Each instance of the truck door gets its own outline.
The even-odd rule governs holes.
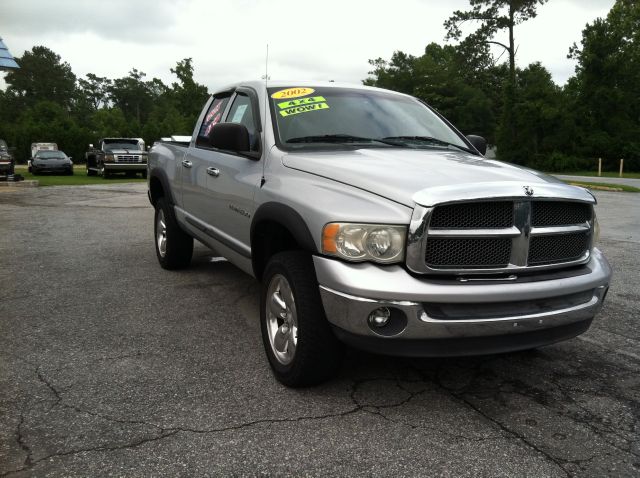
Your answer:
[[[207,195],[207,178],[206,165],[209,156],[217,153],[209,146],[208,136],[213,126],[221,121],[231,96],[230,92],[215,95],[198,127],[195,143],[191,145],[178,166],[181,170],[181,181],[182,203],[186,212],[201,221],[206,221],[206,212],[210,205]]]
[[[216,239],[235,248],[239,245],[247,251],[250,246],[250,226],[254,211],[254,195],[262,177],[262,161],[237,154],[216,150],[206,146],[189,150],[192,162],[192,175],[197,175],[197,184],[193,185],[193,192],[188,195],[186,187],[183,191],[186,209],[209,227],[208,232]],[[260,136],[261,130],[257,96],[253,90],[240,88],[233,95],[230,106],[224,117],[224,121],[245,124],[249,133],[251,150],[258,158],[262,148]]]

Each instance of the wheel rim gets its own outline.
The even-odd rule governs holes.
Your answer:
[[[166,257],[166,244],[167,240],[166,235],[166,225],[163,211],[159,210],[157,217],[156,224],[156,240],[158,251],[161,257]]]
[[[290,364],[295,355],[297,345],[298,333],[298,323],[294,297],[290,286],[286,278],[279,274],[273,277],[269,285],[266,300],[266,323],[269,340],[272,351],[278,362],[284,365]]]

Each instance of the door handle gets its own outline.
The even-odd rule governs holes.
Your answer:
[[[220,173],[219,169],[212,167],[208,167],[206,170],[207,174],[214,177],[218,177],[220,174]]]
[[[192,167],[192,162],[187,160],[182,160],[182,163],[183,167],[190,168]]]

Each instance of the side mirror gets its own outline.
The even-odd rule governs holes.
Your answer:
[[[69,160],[72,160],[72,157],[68,157]]]
[[[483,155],[485,155],[487,150],[487,143],[486,139],[480,136],[474,135],[467,135],[466,138],[475,148],[477,150]]]
[[[248,130],[243,124],[233,123],[219,123],[214,125],[209,135],[210,146],[214,148],[224,150],[236,152],[250,152],[250,143]]]

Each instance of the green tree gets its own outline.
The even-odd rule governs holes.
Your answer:
[[[606,166],[612,168],[619,158],[624,157],[626,166],[640,171],[640,63],[640,3],[633,0],[617,0],[605,19],[598,19],[585,27],[580,47],[573,45],[568,56],[578,61],[576,76],[572,83],[575,113],[581,142],[577,149],[584,156],[609,158],[612,162]]]
[[[20,69],[12,70],[6,74],[5,81],[9,85],[5,94],[13,99],[10,103],[19,110],[31,106],[40,101],[52,101],[66,108],[70,107],[74,99],[76,78],[69,64],[62,61],[60,56],[44,46],[34,46],[31,51],[25,52],[22,57],[17,59],[21,67]]]
[[[519,159],[512,153],[518,148],[519,140],[515,126],[514,110],[516,101],[516,56],[517,48],[515,38],[515,27],[537,15],[537,7],[547,2],[547,0],[469,0],[471,9],[466,11],[456,10],[451,17],[445,21],[444,25],[447,31],[446,39],[461,40],[459,47],[461,51],[470,57],[479,55],[486,58],[489,45],[501,46],[508,56],[509,73],[502,113],[501,126],[499,130],[498,145],[502,158],[510,160],[515,160]],[[465,36],[463,30],[463,25],[469,21],[478,25],[475,31]],[[497,33],[506,30],[508,35],[507,43],[496,40]]]
[[[389,61],[379,58],[368,62],[374,67],[364,84],[390,89],[413,95],[425,101],[440,112],[465,133],[481,134],[491,141],[495,127],[495,117],[493,101],[481,87],[481,78],[485,79],[490,75],[485,72],[472,71],[466,59],[452,46],[442,46],[432,42],[425,49],[424,54],[418,57],[399,51],[395,52]]]
[[[194,68],[192,62],[192,58],[186,58],[177,62],[176,67],[170,69],[171,73],[175,74],[179,81],[172,84],[172,89],[171,93],[175,101],[175,105],[179,112],[186,117],[191,119],[195,122],[203,107],[209,95],[206,86],[197,83],[194,79]]]
[[[103,106],[107,105],[109,97],[109,93],[112,81],[105,77],[100,77],[92,73],[87,73],[87,79],[80,78],[78,81],[80,95],[93,110],[96,110]]]
[[[145,73],[133,68],[126,77],[114,79],[112,83],[108,88],[109,95],[109,99],[114,106],[122,110],[126,118],[130,121],[134,120],[139,124],[143,124],[146,120],[153,107],[154,101],[162,94],[166,91],[166,87],[161,80],[154,78],[150,81],[144,81]]]

